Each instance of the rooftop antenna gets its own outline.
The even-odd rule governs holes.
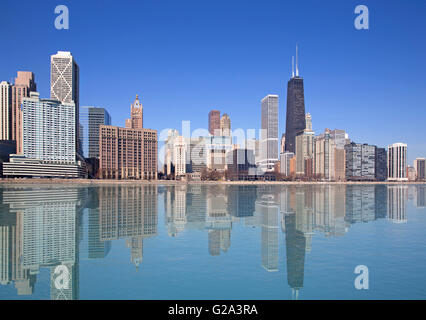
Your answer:
[[[293,79],[295,75],[294,72],[294,56],[292,56],[292,77]]]
[[[296,43],[296,77],[299,77],[298,64],[298,47]]]

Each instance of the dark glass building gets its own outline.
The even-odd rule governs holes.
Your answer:
[[[303,79],[297,75],[291,78],[288,82],[287,93],[287,105],[286,118],[285,147],[285,151],[291,152],[295,153],[295,138],[297,134],[302,131],[306,128],[305,115],[304,88]]]
[[[378,181],[385,181],[387,177],[387,153],[385,149],[386,148],[376,148],[375,151],[375,179]]]
[[[80,141],[82,144],[83,153],[85,158],[99,158],[99,129],[101,125],[111,125],[111,118],[109,114],[106,109],[98,107],[88,106],[84,106],[80,108],[80,121],[81,125],[80,134]]]

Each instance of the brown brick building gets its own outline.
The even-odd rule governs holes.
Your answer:
[[[157,179],[157,151],[158,147],[157,136],[157,131],[150,129],[144,129],[140,127],[142,123],[142,112],[137,113],[138,119],[133,119],[135,113],[132,112],[130,121],[126,121],[126,125],[131,126],[125,128],[107,125],[101,125],[99,131],[99,149],[100,154],[99,165],[99,177],[102,179]]]

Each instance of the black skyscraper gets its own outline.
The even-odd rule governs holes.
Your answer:
[[[305,111],[303,78],[299,77],[298,67],[297,62],[297,46],[296,48],[296,75],[294,75],[294,70],[292,73],[292,78],[288,81],[287,94],[286,128],[285,138],[285,150],[291,152],[295,153],[295,138],[298,133],[306,128]]]

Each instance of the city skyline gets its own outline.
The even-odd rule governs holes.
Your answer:
[[[292,74],[287,87],[286,132],[282,134],[280,149],[278,140],[279,104],[279,96],[269,94],[261,100],[261,123],[258,138],[259,146],[250,142],[249,130],[241,136],[241,128],[236,129],[236,137],[232,132],[230,118],[226,112],[221,116],[219,110],[211,110],[208,114],[208,132],[204,129],[194,136],[194,131],[185,133],[192,138],[203,137],[207,153],[204,163],[208,170],[228,171],[228,161],[235,156],[230,156],[229,151],[241,148],[251,149],[258,169],[256,174],[247,172],[242,175],[236,172],[229,174],[244,180],[246,175],[262,175],[266,172],[286,173],[287,177],[302,177],[335,181],[348,180],[382,180],[382,174],[377,172],[385,170],[384,158],[385,149],[372,145],[360,144],[354,152],[346,147],[356,144],[349,139],[344,130],[333,130],[332,139],[329,151],[317,153],[316,148],[325,148],[315,142],[323,136],[312,131],[312,115],[305,112],[303,77],[299,77],[298,60],[298,48],[296,44],[296,66],[292,56]],[[21,93],[19,77],[24,74],[28,79],[34,79],[34,74],[29,71],[17,71],[16,86],[2,80],[2,134],[17,140],[19,128],[22,128],[22,140],[14,143],[19,146],[23,141],[23,151],[16,150],[17,155],[10,158],[10,162],[22,163],[15,165],[8,162],[5,168],[5,175],[28,175],[35,166],[24,164],[26,158],[43,161],[45,152],[56,152],[59,157],[67,157],[64,147],[58,149],[52,146],[45,148],[41,144],[36,148],[31,137],[34,128],[39,127],[36,136],[41,135],[43,140],[50,139],[59,140],[56,136],[58,129],[47,130],[68,119],[74,128],[65,133],[72,141],[67,148],[72,146],[76,151],[73,162],[84,155],[83,143],[91,129],[96,146],[91,148],[98,154],[85,161],[91,166],[86,175],[93,177],[123,179],[157,179],[158,171],[164,171],[167,160],[163,164],[157,160],[164,150],[158,150],[157,130],[150,130],[155,133],[155,145],[138,144],[139,152],[128,144],[132,139],[129,135],[135,134],[144,141],[150,134],[143,127],[143,107],[138,94],[131,106],[130,118],[125,119],[125,128],[130,130],[127,134],[115,132],[117,143],[112,141],[106,142],[105,137],[110,138],[111,131],[106,132],[103,126],[108,125],[115,130],[120,130],[118,126],[111,126],[111,119],[108,112],[103,108],[97,108],[106,114],[88,129],[88,115],[83,112],[83,123],[79,121],[79,68],[71,52],[59,51],[55,55],[51,55],[51,98],[44,101],[65,105],[70,103],[74,116],[61,116],[59,111],[53,116],[44,117],[45,110],[36,117],[24,106],[28,99],[23,97],[22,110],[16,109],[17,102],[15,91],[22,95],[39,98],[39,93],[32,90],[30,94],[26,79]],[[388,146],[388,181],[424,180],[423,170],[419,167],[420,174],[417,174],[418,158],[413,162],[414,166],[407,166],[407,144],[398,142]],[[181,154],[178,166],[176,157],[172,162],[177,169],[175,177],[194,178],[191,167],[185,168],[193,159],[191,148],[187,149],[185,139],[181,136],[176,142],[180,141],[182,149],[173,153]],[[405,151],[398,166],[401,169],[395,177],[391,168],[394,164],[391,151],[393,145],[405,145]],[[295,155],[294,159],[287,158],[286,162],[279,161],[283,151]],[[321,161],[317,159],[324,156],[331,162],[321,169]],[[122,160],[114,161],[117,152],[126,164],[122,166]],[[247,158],[237,159],[248,168]],[[160,143],[164,138],[164,129],[159,135]],[[344,154],[340,155],[343,145],[346,152],[346,161]],[[54,161],[61,165],[63,161],[58,157]],[[335,168],[340,172],[336,174],[328,171]],[[346,165],[346,178],[341,168]],[[356,158],[366,165],[357,164]],[[272,178],[268,175],[263,179],[268,180]],[[37,118],[35,125],[29,124]],[[281,164],[285,166],[285,170],[280,169]],[[68,173],[56,173],[63,176]],[[120,141],[127,141],[122,146]],[[166,134],[169,138],[171,130]],[[166,146],[170,142],[167,137]],[[114,146],[113,150],[106,146]],[[100,158],[99,164],[95,158]],[[326,127],[325,132],[331,131]],[[188,152],[188,156],[181,158]]]
[[[233,128],[258,128],[257,116],[246,117],[247,111],[257,115],[258,101],[267,94],[278,94],[280,98],[279,115],[279,133],[284,132],[285,102],[284,82],[291,74],[290,58],[293,54],[295,43],[299,45],[299,60],[305,81],[306,109],[315,118],[313,131],[322,132],[326,127],[346,129],[354,141],[381,146],[402,142],[408,144],[408,163],[421,156],[425,147],[415,130],[425,112],[418,101],[424,101],[423,81],[424,66],[416,63],[425,51],[424,45],[407,32],[409,27],[416,27],[404,16],[418,13],[418,4],[387,5],[386,15],[378,4],[369,4],[371,15],[371,30],[360,31],[353,27],[353,3],[330,2],[326,9],[312,2],[305,2],[317,9],[315,14],[299,10],[300,18],[311,18],[313,22],[295,29],[294,18],[285,13],[303,5],[271,3],[276,9],[275,17],[286,17],[275,24],[266,23],[253,38],[244,38],[245,33],[230,22],[230,16],[225,15],[225,26],[214,29],[211,20],[201,22],[202,15],[193,21],[193,25],[200,25],[202,31],[206,31],[209,39],[223,33],[226,26],[238,40],[236,44],[231,46],[232,50],[223,52],[216,58],[204,50],[211,47],[204,40],[200,40],[204,47],[198,47],[199,58],[194,59],[194,53],[187,52],[188,56],[183,56],[183,47],[189,45],[188,40],[200,34],[187,30],[188,38],[167,56],[154,57],[157,49],[146,51],[148,58],[121,51],[124,60],[111,60],[109,76],[99,69],[107,63],[107,58],[96,59],[91,52],[91,46],[96,44],[102,51],[107,44],[98,39],[84,49],[77,42],[90,14],[97,8],[96,4],[89,4],[90,10],[83,9],[78,3],[69,4],[70,13],[79,14],[79,22],[71,19],[69,31],[57,31],[53,28],[51,1],[33,7],[47,22],[33,27],[49,37],[50,41],[39,43],[29,55],[21,50],[17,56],[1,52],[2,67],[4,81],[13,78],[18,70],[30,70],[35,74],[41,97],[48,97],[49,70],[45,70],[49,55],[61,50],[70,50],[78,61],[80,68],[80,104],[101,106],[109,110],[115,125],[122,125],[125,120],[121,110],[131,102],[129,98],[139,91],[146,106],[147,128],[180,128],[181,120],[190,120],[193,128],[205,128],[205,116],[208,111],[216,108],[227,112],[233,121]],[[255,47],[263,36],[266,40],[277,35],[279,40],[270,58]],[[140,41],[131,41],[134,37],[124,37],[119,44],[133,43],[136,48],[144,48],[155,40],[145,32]],[[311,27],[320,18],[329,22],[321,42],[314,38],[322,29],[316,31]],[[248,11],[236,16],[244,28],[252,31],[243,18],[253,16],[259,6],[249,4]],[[99,28],[93,27],[92,34],[111,30],[98,18]],[[241,55],[243,48],[256,49],[244,59],[236,63],[237,55]],[[383,40],[390,32],[399,42],[398,48]],[[410,69],[410,81],[404,84],[397,80]],[[165,32],[167,24],[160,31],[161,36],[169,41],[165,48],[174,43]],[[155,5],[146,5],[141,12],[145,15],[155,9]],[[18,8],[8,3],[5,11],[13,15]],[[156,27],[158,22],[147,16],[142,25],[150,23]],[[140,69],[142,75],[136,82],[132,71]],[[223,61],[222,74],[211,72]],[[324,88],[321,83],[333,83],[333,89]],[[116,80],[126,78],[126,89]],[[151,66],[147,66],[148,59],[157,72],[153,77]],[[215,10],[222,7],[222,2],[208,8]],[[230,15],[239,7],[234,3],[230,8]],[[344,42],[344,46],[334,43],[335,38]],[[192,10],[201,10],[205,5],[200,4]],[[179,73],[182,78],[178,85],[175,80]],[[104,78],[103,90],[97,84]],[[178,23],[176,31],[169,30],[172,34],[182,28]],[[122,28],[132,26],[132,22],[128,22]],[[393,130],[397,121],[400,130]],[[209,59],[211,67],[207,66],[205,59]],[[371,115],[364,121],[364,113]],[[165,109],[169,117],[163,117]],[[0,20],[9,22],[9,17]],[[111,55],[103,51],[104,57]],[[184,66],[187,72],[180,72]],[[166,10],[168,18],[171,12]],[[266,69],[270,76],[266,78]]]

